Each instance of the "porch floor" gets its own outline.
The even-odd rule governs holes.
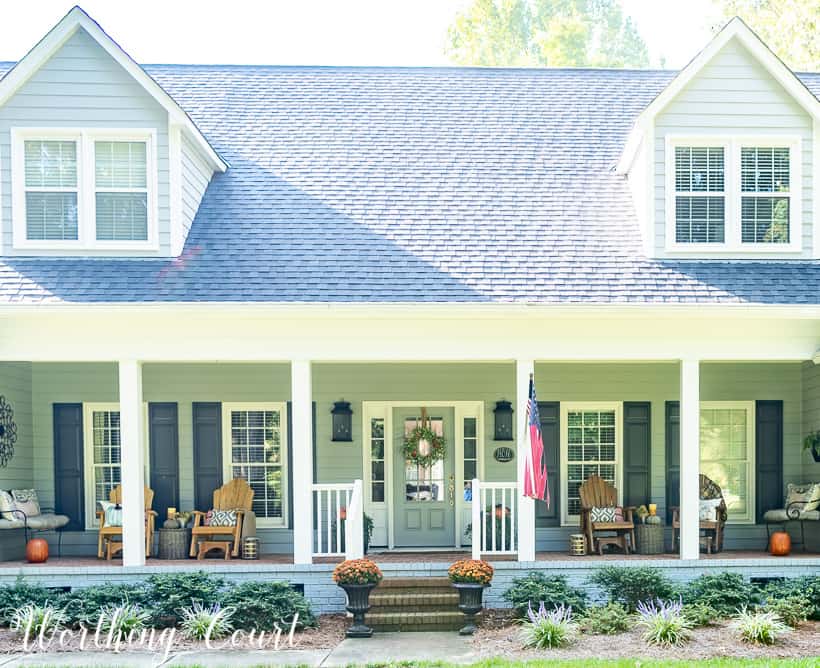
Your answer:
[[[246,568],[255,564],[277,565],[293,565],[293,559],[291,554],[266,554],[255,560],[232,559],[227,561],[220,556],[210,558],[200,561],[193,559],[170,560],[153,558],[146,560],[146,567],[171,567],[190,568],[206,564],[221,567],[242,566]],[[391,564],[422,563],[450,563],[459,559],[470,558],[469,551],[373,551],[366,556],[377,563]],[[579,565],[587,564],[592,565],[597,562],[650,561],[665,561],[677,559],[677,554],[671,553],[651,555],[609,553],[602,556],[594,555],[575,557],[562,552],[537,552],[536,562],[575,562]],[[121,567],[122,561],[118,557],[109,561],[92,557],[56,556],[41,564],[30,564],[24,561],[8,561],[0,563],[0,573],[4,569],[24,567],[28,569],[65,567],[80,568]],[[743,550],[725,550],[716,554],[700,554],[701,561],[760,560],[782,561],[784,557],[774,557],[765,551]],[[820,559],[820,554],[809,552],[795,551],[787,558],[814,560]],[[484,557],[489,562],[506,562],[515,561],[514,555],[495,555]],[[334,564],[342,561],[343,557],[321,557],[313,559],[316,564]]]

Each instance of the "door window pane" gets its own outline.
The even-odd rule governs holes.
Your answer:
[[[385,501],[385,445],[384,422],[384,418],[372,418],[370,422],[371,469],[371,501],[374,503],[381,503]]]
[[[445,468],[444,461],[440,460],[429,467],[423,467],[409,461],[405,461],[405,497],[407,501],[424,503],[444,500],[445,488]],[[429,426],[436,435],[443,436],[443,417],[433,417],[428,419]],[[407,435],[421,423],[421,417],[405,419],[405,434]]]

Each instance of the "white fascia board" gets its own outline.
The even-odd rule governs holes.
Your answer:
[[[695,58],[686,65],[657,97],[641,112],[627,138],[623,152],[616,166],[617,173],[627,173],[635,157],[646,123],[653,120],[718,53],[729,41],[735,38],[748,50],[767,71],[815,121],[820,120],[820,102],[805,85],[739,17],[734,17]]]
[[[207,140],[188,115],[164,89],[118,44],[87,14],[80,7],[75,6],[0,80],[0,107],[53,56],[78,29],[82,28],[164,108],[169,115],[169,121],[180,125],[186,130],[198,148],[216,171],[225,172],[228,165],[211,146]]]

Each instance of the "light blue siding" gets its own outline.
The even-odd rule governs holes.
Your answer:
[[[159,255],[168,255],[170,250],[169,156],[168,139],[168,113],[151,96],[82,29],[78,30],[0,109],[0,191],[2,198],[0,213],[3,253],[12,254],[12,245],[10,157],[11,127],[110,128],[140,128],[157,129],[157,144]],[[101,251],[87,251],[91,256]]]
[[[5,468],[0,468],[0,489],[29,488],[33,487],[33,466],[34,460],[32,418],[32,365],[28,363],[0,363],[0,394],[12,408],[17,431],[17,439],[13,456]]]
[[[189,232],[204,193],[213,175],[213,171],[200,156],[197,150],[183,134],[181,152],[181,175],[182,179],[181,190],[182,238],[186,239]]]
[[[803,388],[803,415],[802,436],[804,437],[810,432],[820,430],[820,366],[807,361],[803,366],[802,374]],[[803,482],[820,482],[820,464],[816,463],[810,453],[803,451]]]
[[[706,135],[718,137],[732,135],[788,135],[801,137],[802,203],[798,203],[802,225],[795,232],[802,237],[803,257],[810,258],[812,254],[813,131],[811,118],[738,41],[730,41],[655,119],[655,250],[660,257],[665,254],[666,207],[665,202],[666,135]]]

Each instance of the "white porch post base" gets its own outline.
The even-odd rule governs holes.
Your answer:
[[[700,425],[700,362],[696,359],[685,359],[680,362],[680,558],[685,559],[698,559],[700,554],[699,537],[699,483]]]
[[[305,360],[293,360],[291,370],[292,394],[292,448],[294,521],[293,534],[294,564],[312,564],[313,544],[313,486],[312,399],[312,386],[311,363]]]
[[[517,557],[519,562],[523,561],[528,562],[535,561],[535,509],[534,500],[523,495],[526,458],[529,448],[527,417],[527,409],[530,374],[534,373],[534,359],[518,359],[516,363],[516,388],[517,434],[518,445],[517,452],[518,521],[518,542]]]
[[[134,360],[125,360],[118,363],[121,448],[121,482],[123,490],[123,520],[122,533],[124,566],[143,566],[145,562],[144,467],[144,446],[145,442],[142,389],[142,364]]]

